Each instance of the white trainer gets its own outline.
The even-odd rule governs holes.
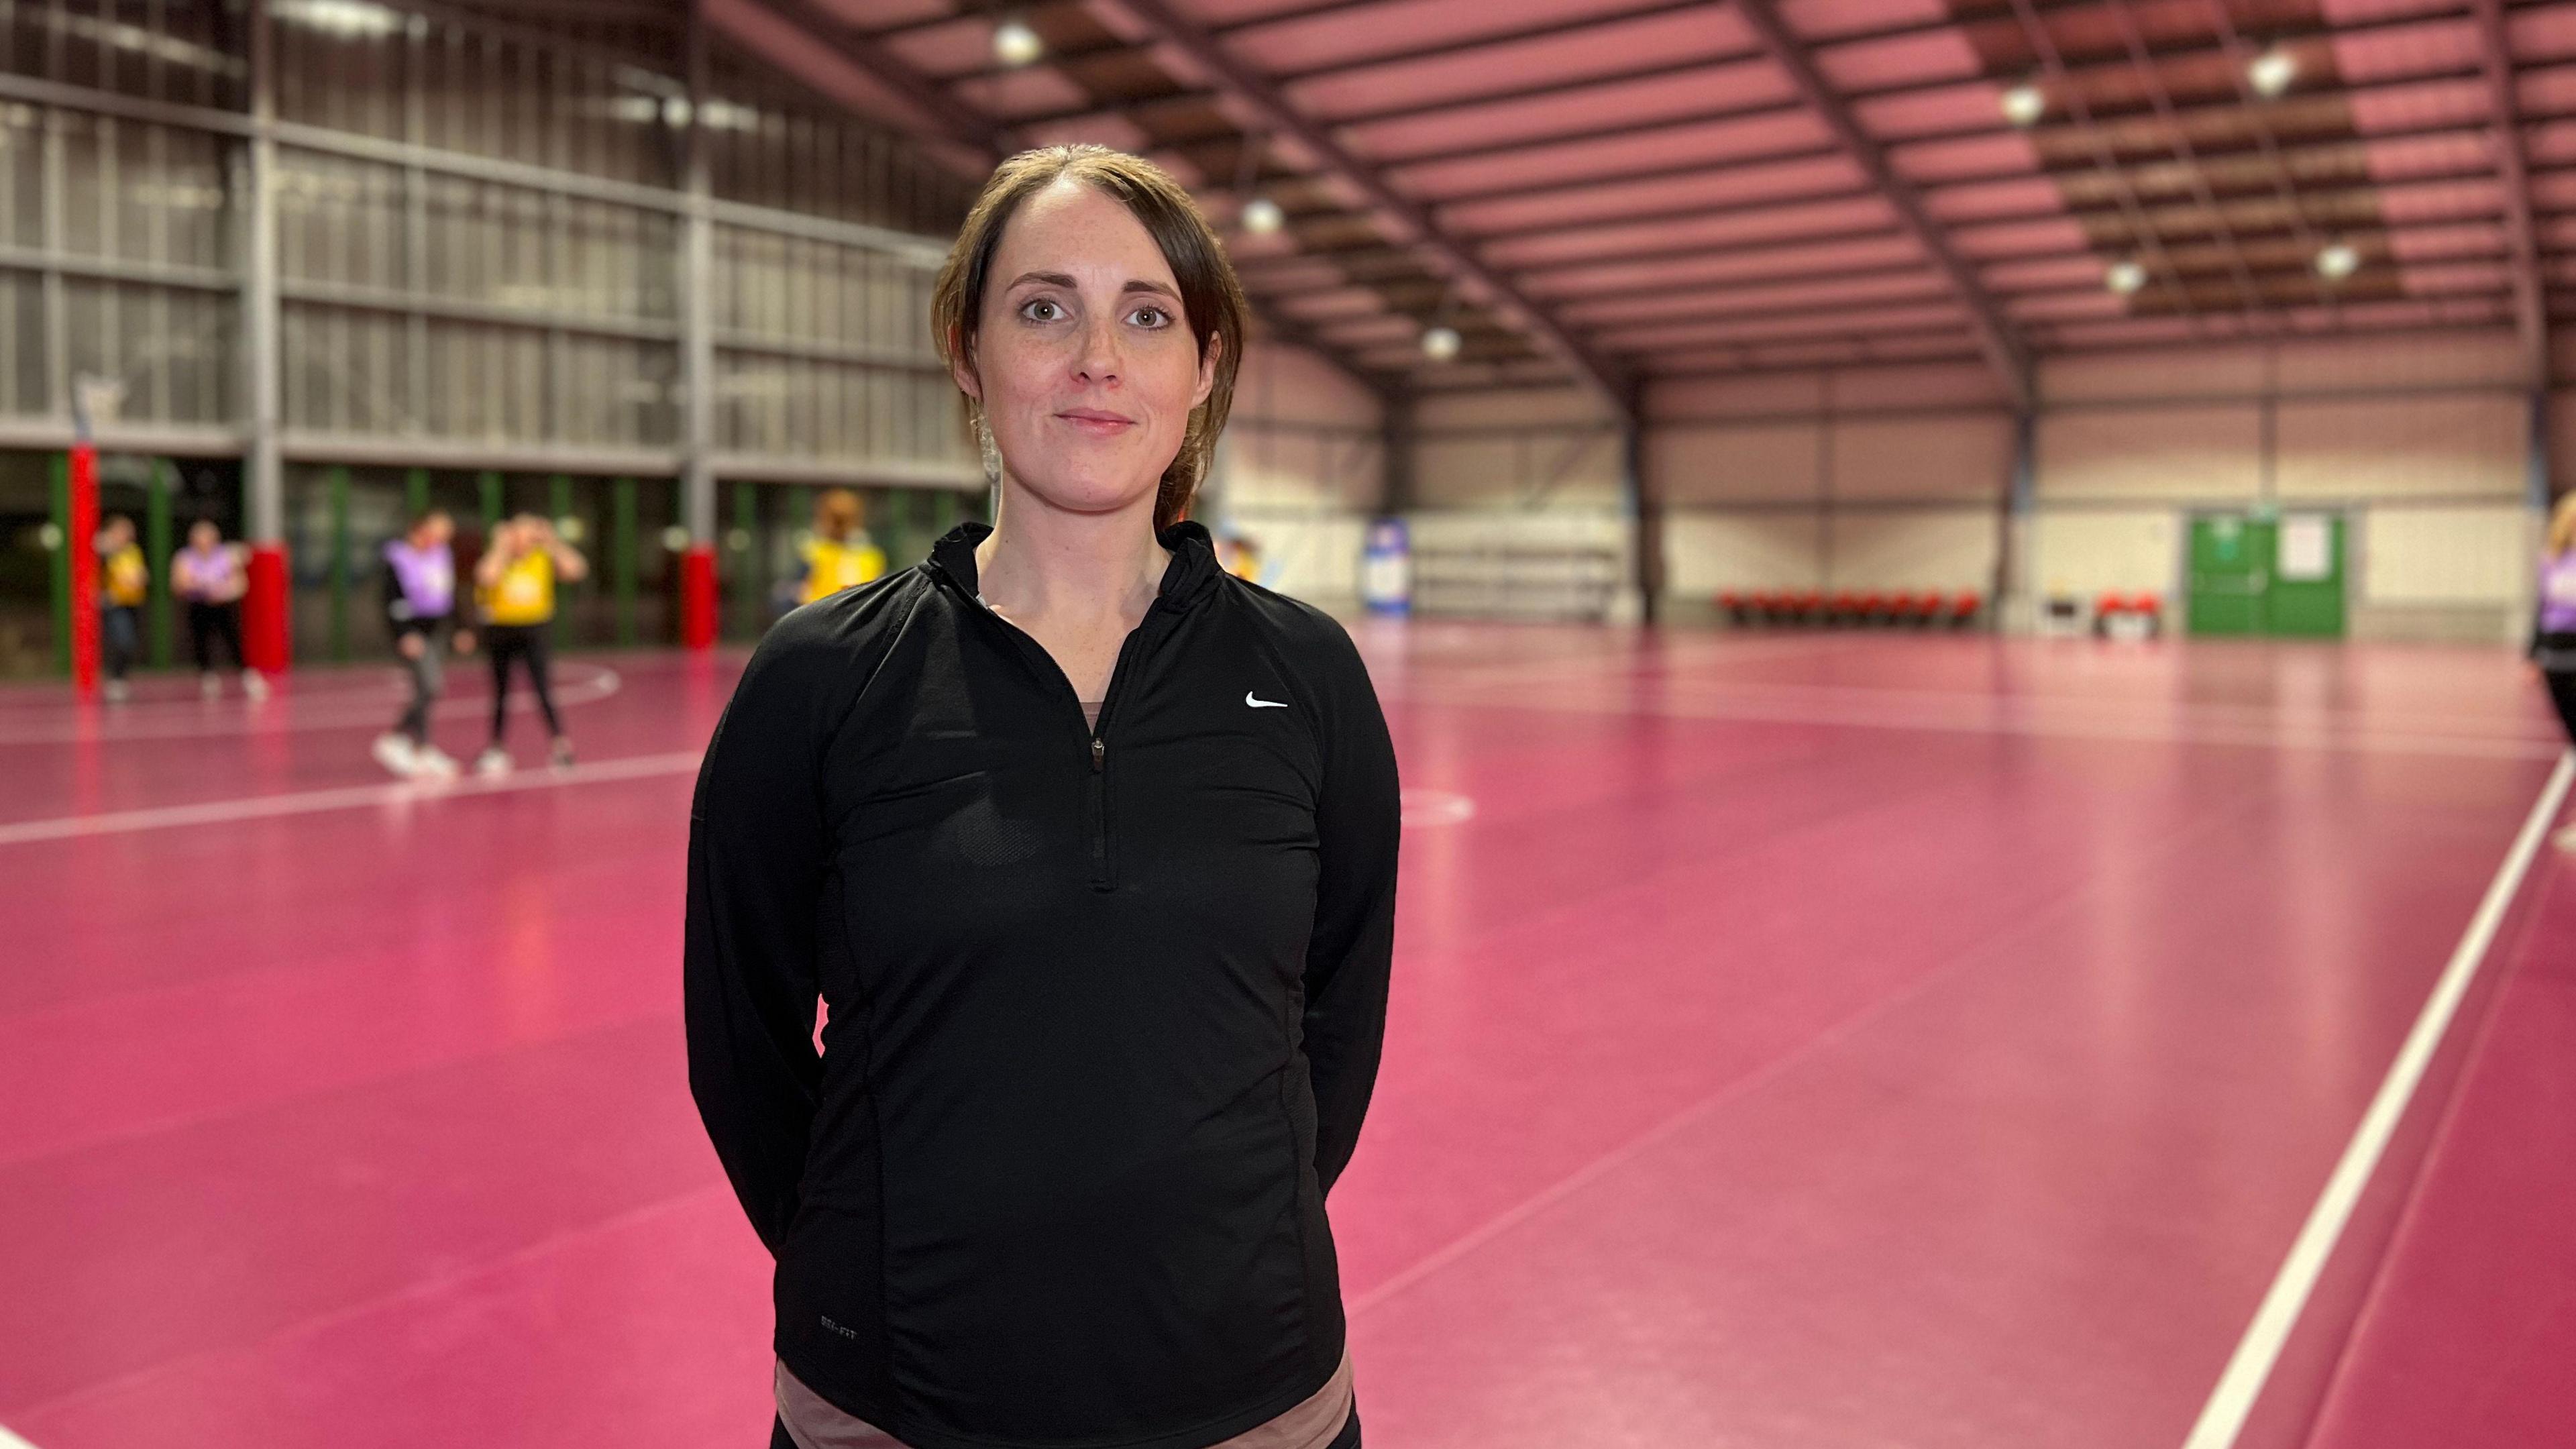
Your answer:
[[[487,747],[476,759],[475,770],[478,775],[489,778],[495,778],[509,775],[515,766],[512,757],[498,745]]]
[[[2557,849],[2576,854],[2576,824],[2572,824],[2557,833],[2553,838],[2553,842]]]
[[[243,692],[248,699],[254,702],[265,700],[270,695],[270,688],[263,675],[257,671],[245,669],[240,676]]]
[[[399,733],[387,733],[376,737],[370,751],[377,762],[397,777],[408,779],[419,771],[420,763],[414,745],[407,736]]]
[[[458,762],[433,745],[424,745],[417,750],[415,757],[417,774],[423,777],[439,779],[453,779],[461,772]]]
[[[219,677],[210,672],[200,675],[200,692],[202,698],[210,700],[218,698],[222,690]]]

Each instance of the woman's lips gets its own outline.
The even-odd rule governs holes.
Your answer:
[[[1075,409],[1060,412],[1055,416],[1088,435],[1098,437],[1114,436],[1134,425],[1134,420],[1123,415],[1099,410]]]

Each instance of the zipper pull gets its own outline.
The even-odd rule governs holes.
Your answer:
[[[1091,766],[1094,773],[1099,773],[1103,770],[1105,750],[1105,742],[1095,735],[1090,744]]]

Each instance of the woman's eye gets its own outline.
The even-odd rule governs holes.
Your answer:
[[[1061,314],[1061,308],[1051,299],[1038,298],[1023,305],[1022,314],[1031,320],[1040,322],[1056,320]]]
[[[1157,328],[1167,325],[1170,316],[1162,308],[1148,305],[1140,307],[1130,314],[1131,319],[1146,327]]]

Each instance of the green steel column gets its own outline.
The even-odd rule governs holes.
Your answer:
[[[735,636],[755,640],[759,635],[759,609],[763,590],[757,578],[758,506],[757,485],[744,480],[733,483],[733,538],[728,539],[728,552],[737,556],[729,559],[724,578],[732,594]]]
[[[172,465],[165,459],[155,459],[148,485],[144,541],[149,578],[149,590],[146,617],[148,661],[153,668],[168,668],[172,662],[175,637],[175,602],[168,583],[167,563],[175,551],[173,508]]]
[[[52,454],[50,461],[49,519],[62,544],[51,552],[51,597],[54,629],[54,671],[67,676],[71,671],[71,568],[71,548],[89,546],[89,541],[70,537],[70,492],[67,454]]]
[[[422,468],[412,468],[406,473],[406,522],[427,511],[431,504],[432,492],[429,470]]]
[[[328,576],[329,598],[329,657],[335,662],[346,662],[350,655],[349,605],[353,566],[350,526],[350,482],[347,468],[333,465],[324,472],[330,531]]]
[[[548,515],[560,532],[564,527],[567,519],[581,523],[575,516],[576,499],[572,480],[568,475],[556,474],[549,479]],[[596,591],[597,574],[587,572],[579,583],[562,586],[577,596],[587,597]],[[596,558],[597,542],[585,535],[577,538],[568,537],[567,541],[588,558]]]
[[[499,472],[487,471],[479,475],[481,517],[487,529],[501,520],[506,514],[506,500],[502,476]]]
[[[610,552],[614,599],[616,643],[629,647],[637,642],[636,614],[638,485],[633,478],[618,478],[612,484],[613,513]]]

